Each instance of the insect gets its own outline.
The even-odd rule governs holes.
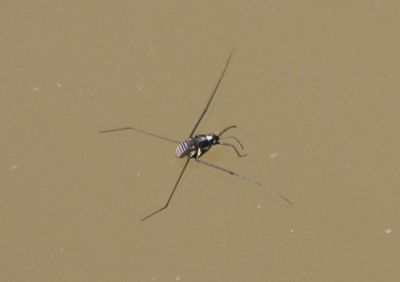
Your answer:
[[[236,125],[232,125],[225,128],[218,134],[204,134],[194,135],[195,132],[206,113],[222,81],[235,49],[233,49],[230,54],[226,62],[220,75],[219,79],[210,96],[207,103],[200,116],[197,120],[187,139],[183,143],[173,139],[140,129],[132,127],[126,127],[99,131],[99,133],[107,133],[119,131],[130,130],[134,131],[163,140],[178,144],[176,150],[175,156],[178,158],[184,158],[186,159],[183,167],[164,206],[163,206],[140,220],[143,221],[153,216],[166,209],[169,205],[181,179],[190,161],[193,160],[199,163],[237,177],[243,180],[268,190],[286,202],[289,206],[293,206],[291,201],[280,193],[275,192],[268,187],[254,180],[235,172],[213,164],[199,158],[214,146],[219,145],[228,146],[232,148],[238,157],[245,157],[247,154],[242,154],[234,144],[220,141],[223,139],[231,139],[237,142],[237,143],[243,151],[244,147],[240,141],[235,136],[222,137],[229,130],[237,127]]]

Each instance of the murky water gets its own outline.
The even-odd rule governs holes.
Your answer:
[[[399,47],[397,6],[390,2],[318,4],[279,1],[235,3],[228,1],[195,3],[134,1],[129,3],[90,4],[48,3],[6,6],[2,8],[1,85],[1,192],[0,203],[1,235],[0,281],[397,281],[399,276],[399,173]],[[293,209],[268,191],[216,170],[191,162],[168,209],[143,223],[139,219],[163,206],[185,162],[174,157],[175,145],[130,131],[100,135],[99,130],[133,125],[180,141],[186,138],[203,108],[233,47],[238,47],[216,97],[197,133],[217,132],[233,123],[239,127],[230,133],[243,141],[247,157],[238,159],[231,149],[222,146],[214,148],[204,156],[204,160],[241,173],[288,197],[295,204]]]

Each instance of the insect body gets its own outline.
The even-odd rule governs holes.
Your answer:
[[[201,157],[205,153],[214,145],[222,145],[231,147],[239,157],[243,157],[247,154],[241,154],[235,145],[228,143],[222,142],[219,140],[225,137],[221,137],[225,132],[237,126],[233,125],[227,127],[218,134],[207,134],[197,135],[186,140],[180,143],[177,147],[175,156],[179,158],[187,157],[197,159]],[[241,143],[236,137],[230,136],[224,138],[229,139],[233,139],[239,144],[242,149],[245,149]]]
[[[214,145],[219,144],[219,136],[212,134],[206,135],[197,135],[182,142],[177,146],[176,151],[176,157],[181,158],[185,157],[194,158],[198,158],[210,149]]]
[[[237,138],[232,136],[223,137],[221,136],[229,130],[237,127],[234,125],[228,126],[218,134],[207,134],[193,135],[199,125],[205,114],[218,89],[234,51],[233,49],[225,65],[217,83],[206,105],[188,137],[185,141],[180,142],[170,138],[132,127],[127,127],[100,131],[99,133],[106,133],[127,130],[132,130],[138,132],[167,141],[178,144],[176,150],[175,156],[178,158],[186,158],[184,165],[173,188],[165,205],[142,219],[143,221],[160,212],[167,208],[185,171],[191,159],[197,162],[237,177],[243,180],[268,190],[287,202],[291,207],[292,204],[286,197],[279,193],[274,192],[268,187],[256,181],[230,170],[223,168],[200,159],[198,159],[213,147],[211,146],[218,145],[228,146],[233,149],[238,157],[243,157],[247,155],[240,153],[235,144],[220,141],[223,139],[231,139],[237,142],[243,151],[244,148],[242,144]]]

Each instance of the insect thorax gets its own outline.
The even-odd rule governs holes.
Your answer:
[[[217,136],[213,134],[209,134],[205,135],[197,135],[182,142],[177,146],[176,151],[176,157],[181,158],[186,156],[190,158],[198,158],[210,149],[213,145],[218,144],[218,140],[219,140],[218,136]]]

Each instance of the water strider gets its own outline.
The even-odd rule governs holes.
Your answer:
[[[245,181],[266,189],[275,194],[291,206],[293,206],[292,202],[290,201],[283,195],[275,192],[268,187],[254,180],[235,172],[210,163],[200,159],[198,159],[214,145],[222,145],[231,147],[238,157],[243,157],[247,154],[241,154],[238,149],[234,144],[223,142],[220,141],[223,139],[233,139],[238,143],[242,150],[244,150],[242,143],[234,136],[222,137],[227,131],[237,127],[234,125],[228,126],[218,134],[204,134],[194,135],[195,132],[207,111],[222,81],[235,49],[233,49],[228,57],[218,81],[207,103],[200,116],[197,120],[187,139],[182,142],[150,132],[140,129],[132,127],[126,127],[100,131],[99,133],[106,133],[127,130],[131,130],[145,134],[163,140],[178,144],[176,150],[175,156],[179,158],[185,158],[186,160],[183,167],[173,188],[165,205],[140,220],[143,221],[162,211],[168,207],[179,183],[190,161],[193,160],[201,164],[208,166],[237,177]]]

